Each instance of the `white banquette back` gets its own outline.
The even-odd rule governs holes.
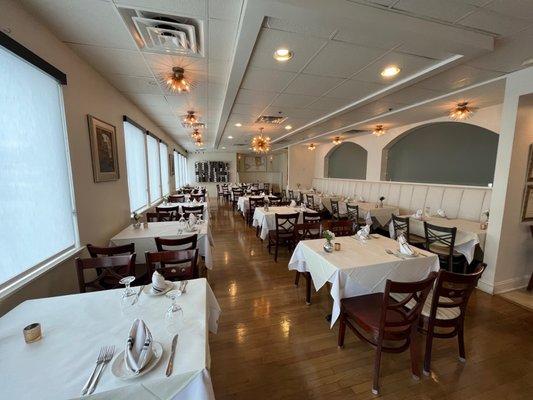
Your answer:
[[[423,209],[427,206],[431,208],[431,212],[435,213],[437,209],[443,209],[449,218],[457,218],[476,221],[480,220],[484,211],[490,209],[491,188],[480,187],[415,183],[358,180],[329,178],[313,178],[313,187],[324,193],[333,193],[353,197],[361,196],[367,201],[376,203],[381,196],[386,197],[385,204],[396,206],[400,208],[400,214],[412,213],[419,209]]]

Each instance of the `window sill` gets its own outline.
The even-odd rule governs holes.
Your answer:
[[[58,265],[75,256],[85,249],[85,245],[68,250],[57,257],[37,267],[31,269],[23,273],[14,280],[0,285],[0,301],[6,298],[30,283]]]

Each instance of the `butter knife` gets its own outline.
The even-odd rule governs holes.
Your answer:
[[[178,334],[176,334],[173,339],[172,341],[170,358],[169,359],[166,371],[166,376],[168,377],[172,374],[173,368],[173,364],[175,355],[175,351],[177,346],[178,336]]]

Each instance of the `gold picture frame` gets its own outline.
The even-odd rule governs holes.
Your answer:
[[[91,156],[93,171],[93,178],[95,183],[119,180],[119,173],[118,156],[116,138],[116,127],[91,115],[87,115],[90,139]]]
[[[525,189],[523,204],[522,218],[522,222],[528,222],[533,221],[533,185],[528,185]]]
[[[530,144],[529,148],[527,176],[527,182],[533,182],[533,144]]]

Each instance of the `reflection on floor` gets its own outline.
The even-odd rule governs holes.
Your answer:
[[[281,250],[277,264],[250,227],[227,206],[222,206],[212,214],[215,265],[208,277],[222,309],[218,334],[210,337],[212,379],[217,400],[234,399],[270,400],[281,399],[369,399],[374,397],[371,393],[374,350],[349,333],[344,350],[337,349],[337,326],[330,330],[325,317],[331,310],[330,298],[324,290],[313,294],[311,306],[305,306],[305,282],[302,278],[299,289],[294,286],[294,273],[287,270],[288,256],[286,250]],[[417,382],[411,379],[409,353],[383,355],[381,385],[382,397],[386,399],[467,399],[472,400],[533,399],[533,313],[500,298],[476,291],[470,303],[466,323],[466,337],[467,363],[458,362],[457,341],[452,339],[436,339],[433,350],[433,374]],[[420,336],[419,345],[423,346],[424,338]]]
[[[501,297],[514,303],[518,305],[526,308],[533,311],[533,291],[528,291],[524,288],[505,293],[500,295]]]

